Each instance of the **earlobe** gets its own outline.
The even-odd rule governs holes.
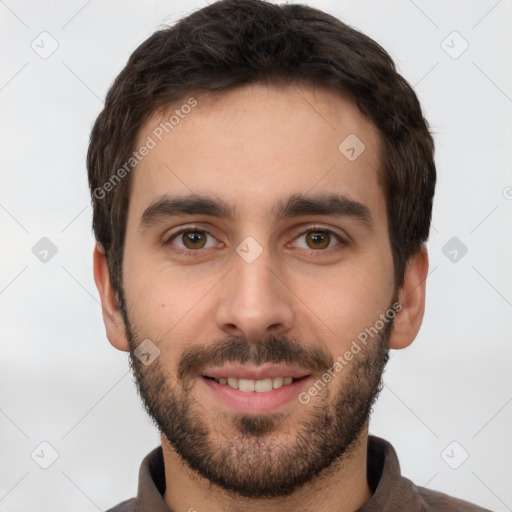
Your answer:
[[[93,258],[94,278],[101,300],[103,320],[105,325],[107,337],[112,345],[119,350],[125,351],[129,350],[125,332],[124,322],[111,281],[104,249],[101,244],[96,243],[93,254]]]
[[[422,245],[421,249],[413,256],[410,259],[407,265],[404,281],[400,291],[398,300],[401,306],[400,312],[395,316],[393,328],[390,336],[389,343],[390,348],[395,349],[400,349],[405,348],[413,342],[419,331],[424,314],[425,302],[426,280],[428,272],[428,255],[426,247]]]

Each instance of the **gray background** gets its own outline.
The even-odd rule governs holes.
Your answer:
[[[205,5],[204,1],[46,1],[0,0],[0,40],[2,55],[0,71],[1,149],[0,225],[1,229],[0,310],[0,511],[101,511],[135,494],[138,468],[143,456],[159,443],[159,437],[139,403],[124,353],[114,350],[106,339],[92,273],[91,215],[84,162],[90,130],[108,88],[136,46],[160,26]],[[411,348],[394,353],[385,376],[385,386],[371,423],[371,432],[390,440],[397,449],[404,474],[416,482],[470,500],[496,511],[512,510],[511,463],[512,384],[511,373],[512,340],[511,229],[512,194],[511,153],[512,69],[511,65],[512,1],[310,1],[306,3],[326,10],[373,37],[390,52],[402,74],[414,85],[435,134],[439,177],[429,249],[431,270],[428,278],[426,316],[419,336]],[[48,237],[58,250],[42,261],[44,245],[32,250],[42,237]],[[47,470],[39,466],[51,464],[55,450],[59,456]],[[461,243],[469,250],[462,256]]]

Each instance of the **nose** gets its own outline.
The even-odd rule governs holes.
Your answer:
[[[257,342],[271,335],[283,335],[289,332],[294,324],[295,314],[292,291],[287,287],[286,279],[279,270],[279,265],[272,261],[268,251],[264,251],[257,259],[249,263],[235,254],[233,270],[227,274],[226,279],[222,285],[223,292],[216,313],[216,322],[219,329],[232,336],[242,336],[252,342]]]

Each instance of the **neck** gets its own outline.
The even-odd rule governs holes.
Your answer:
[[[291,512],[307,510],[321,510],[325,512],[354,512],[370,499],[372,494],[367,481],[367,444],[368,432],[365,427],[349,452],[312,480],[286,497],[253,500],[243,497],[235,497],[202,477],[188,467],[174,450],[168,441],[162,435],[162,445],[165,468],[166,488],[164,499],[167,505],[174,511],[182,511],[197,512],[201,511],[218,512],[229,510],[233,512]]]

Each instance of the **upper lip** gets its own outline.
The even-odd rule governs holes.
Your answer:
[[[243,365],[233,365],[229,366],[226,366],[210,368],[202,372],[202,375],[206,377],[217,378],[226,378],[230,377],[253,380],[260,380],[277,377],[291,377],[297,379],[310,375],[307,371],[291,367],[272,365],[251,366]]]

